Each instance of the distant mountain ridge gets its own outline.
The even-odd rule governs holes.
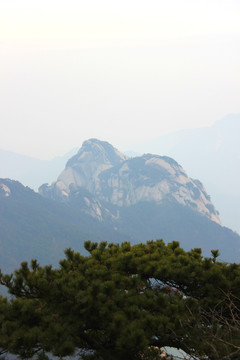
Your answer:
[[[141,154],[150,153],[167,156],[175,159],[185,170],[189,174],[194,178],[200,179],[212,199],[215,206],[219,210],[222,224],[236,230],[240,235],[240,223],[239,219],[240,209],[240,144],[239,140],[240,126],[240,114],[231,114],[217,121],[211,126],[199,128],[187,129],[167,134],[156,138],[156,140],[134,145],[133,151],[128,151],[126,154],[131,157],[141,156]],[[0,150],[0,177],[14,179],[36,190],[42,183],[50,183],[57,178],[60,173],[71,156],[77,153],[77,149],[74,149],[67,154],[48,161],[43,161],[4,150]]]
[[[198,247],[203,249],[204,256],[210,256],[212,249],[219,249],[221,254],[220,260],[240,262],[240,236],[229,229],[220,225],[218,213],[204,187],[200,181],[189,178],[181,166],[173,159],[167,156],[147,154],[133,158],[128,157],[117,150],[109,143],[95,139],[91,139],[84,142],[79,152],[66,161],[66,165],[55,182],[50,185],[45,183],[40,188],[41,195],[13,180],[0,178],[0,268],[9,272],[18,266],[21,261],[36,258],[42,264],[51,263],[55,265],[62,256],[65,248],[70,247],[78,251],[84,251],[83,244],[85,240],[117,242],[130,241],[134,244],[148,240],[161,238],[167,242],[174,240],[180,241],[181,246],[187,250]]]
[[[23,155],[9,151],[4,150],[0,149],[0,178],[8,178],[16,180],[33,189],[36,191],[41,184],[45,182],[51,182],[57,175],[65,165],[68,159],[74,155],[78,149],[74,148],[66,154],[62,156],[58,156],[51,160],[42,160],[32,157]]]

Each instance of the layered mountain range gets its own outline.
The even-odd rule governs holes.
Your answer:
[[[240,192],[239,188],[240,176],[240,145],[239,141],[240,123],[240,114],[231,114],[217,121],[211,126],[194,129],[186,129],[164,135],[155,134],[156,138],[153,140],[132,145],[134,151],[128,151],[127,154],[131,156],[139,156],[145,153],[149,153],[161,155],[166,155],[176,160],[193,177],[201,180],[208,191],[215,206],[220,211],[222,224],[231,228],[240,234],[240,224],[239,220],[240,206]],[[56,179],[65,166],[68,159],[77,153],[77,147],[65,155],[46,161],[24,156],[19,154],[0,149],[0,177],[15,179],[36,191],[42,183],[49,183]],[[131,149],[131,145],[128,145],[128,149]]]
[[[70,247],[82,252],[84,240],[117,242],[128,241],[135,243],[161,238],[167,242],[174,240],[180,241],[181,246],[186,249],[202,248],[205,256],[211,256],[211,249],[219,249],[223,261],[240,261],[240,235],[221,225],[218,213],[204,187],[200,181],[191,179],[176,161],[168,157],[149,154],[132,158],[121,153],[110,144],[96,139],[91,139],[84,142],[78,153],[69,159],[56,181],[49,185],[44,183],[39,189],[39,194],[16,181],[8,179],[0,179],[0,268],[11,272],[21,261],[36,258],[43,264],[51,263],[55,265],[63,255],[64,248]]]

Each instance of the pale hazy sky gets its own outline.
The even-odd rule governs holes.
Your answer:
[[[151,140],[165,133],[183,128],[206,126],[230,113],[240,113],[240,0],[117,0],[0,0],[0,148],[47,159],[62,154],[76,146],[80,147],[84,140],[93,137],[108,141],[121,150],[134,149],[134,144],[146,140]]]

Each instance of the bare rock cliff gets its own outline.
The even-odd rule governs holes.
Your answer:
[[[84,142],[78,153],[68,161],[65,168],[56,181],[50,186],[45,184],[40,187],[39,191],[43,196],[58,200],[69,201],[70,198],[81,189],[87,190],[91,196],[84,195],[85,205],[91,209],[90,213],[100,219],[103,214],[103,208],[101,203],[114,205],[120,207],[128,207],[143,201],[150,202],[160,203],[164,200],[175,202],[188,207],[207,217],[213,221],[220,224],[220,220],[217,212],[201,182],[200,181],[189,178],[181,166],[174,160],[168,157],[149,154],[146,154],[140,157],[130,158],[121,153],[110,144],[96,139],[91,139]]]

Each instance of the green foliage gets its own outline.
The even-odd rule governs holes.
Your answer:
[[[229,297],[225,294],[231,294],[231,303],[236,314],[239,308],[237,302],[240,298],[240,267],[236,264],[230,265],[216,261],[217,252],[212,252],[213,258],[203,258],[200,249],[195,249],[188,252],[184,251],[176,241],[166,245],[162,240],[158,240],[132,246],[128,243],[116,244],[85,242],[85,248],[90,255],[84,256],[69,249],[65,251],[66,258],[60,262],[60,266],[57,270],[49,266],[42,267],[33,259],[30,266],[25,262],[11,275],[0,274],[1,284],[6,285],[13,297],[9,300],[0,298],[0,347],[5,351],[19,355],[23,360],[32,357],[36,354],[39,359],[46,359],[48,352],[60,358],[82,352],[85,358],[100,359],[140,359],[149,358],[151,353],[164,346],[173,346],[202,357],[212,355],[211,359],[216,359],[220,349],[222,357],[232,352],[232,345],[237,346],[238,329],[229,326],[233,321],[229,305]],[[216,334],[210,346],[206,340],[210,334]],[[219,337],[222,341],[219,346]]]
[[[212,255],[213,259],[213,262],[216,262],[216,258],[220,256],[220,254],[219,250],[211,250]]]

